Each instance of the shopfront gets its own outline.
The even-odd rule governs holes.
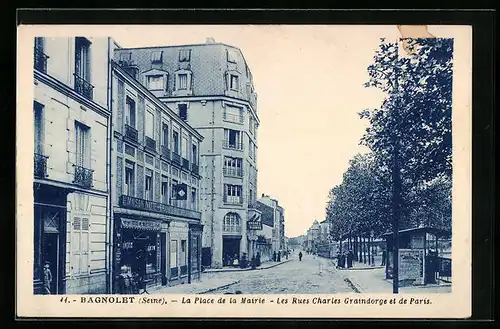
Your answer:
[[[35,183],[34,190],[34,277],[33,286],[34,294],[64,294],[66,291],[66,277],[65,273],[66,251],[66,214],[67,210],[66,205],[68,190],[47,185]],[[44,271],[47,266],[52,278],[50,284],[44,284]]]
[[[162,222],[158,220],[142,220],[127,218],[121,218],[116,221],[117,225],[116,232],[115,267],[115,273],[119,274],[124,266],[130,274],[135,277],[139,284],[146,288],[160,285],[165,283],[164,276],[165,278],[164,265],[162,274],[162,260],[166,252],[162,240],[164,233],[162,233]]]

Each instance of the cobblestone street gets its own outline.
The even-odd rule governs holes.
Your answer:
[[[213,291],[212,293],[232,293],[239,291],[244,294],[260,294],[277,293],[281,294],[334,293],[352,293],[353,291],[343,279],[342,273],[334,268],[331,260],[326,259],[316,256],[306,254],[300,262],[297,255],[293,255],[288,262],[269,269],[251,271],[205,274],[202,280],[210,280],[211,275],[219,277],[227,276],[239,280],[239,282],[231,286]]]

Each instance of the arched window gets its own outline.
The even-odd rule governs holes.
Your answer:
[[[223,220],[223,232],[228,233],[241,233],[241,220],[240,216],[236,213],[229,213],[227,214],[226,214]]]

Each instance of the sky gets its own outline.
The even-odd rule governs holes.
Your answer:
[[[322,221],[325,217],[325,210],[329,190],[341,182],[349,161],[355,154],[368,151],[358,143],[366,128],[367,121],[359,119],[358,112],[364,109],[377,107],[381,104],[384,95],[376,89],[362,87],[368,80],[367,69],[380,42],[380,37],[397,38],[398,32],[396,26],[290,26],[282,25],[188,26],[164,26],[160,28],[163,33],[147,33],[143,30],[128,28],[113,32],[113,38],[123,47],[134,47],[204,43],[208,36],[219,42],[233,45],[240,48],[253,74],[255,89],[258,95],[258,114],[260,121],[258,136],[258,196],[264,193],[276,199],[285,210],[285,235],[291,237],[305,233],[315,219]]]
[[[349,161],[355,154],[369,151],[358,144],[367,126],[366,120],[359,119],[358,112],[364,109],[379,107],[385,95],[377,89],[362,86],[368,79],[367,68],[371,63],[381,37],[394,41],[400,36],[397,26],[391,25],[174,25],[137,25],[133,26],[107,25],[70,26],[65,27],[45,26],[32,26],[32,33],[59,36],[70,34],[100,36],[111,36],[123,47],[161,46],[204,43],[207,37],[240,48],[253,75],[255,89],[258,94],[258,112],[260,123],[258,134],[258,195],[264,193],[277,200],[285,210],[285,234],[290,238],[305,233],[315,219],[321,222],[325,217],[325,210],[329,190],[342,181],[343,173],[347,170]],[[468,83],[471,75],[471,30],[469,26],[429,26],[428,31],[436,37],[455,37],[454,66],[454,122],[469,122],[470,87]],[[462,112],[456,111],[455,104],[464,104]],[[467,125],[463,127],[454,124],[454,129],[469,129]],[[454,140],[456,145],[458,133],[454,133]]]

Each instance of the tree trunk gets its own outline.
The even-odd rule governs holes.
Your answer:
[[[366,237],[363,237],[364,247],[363,259],[363,263],[366,264],[367,262],[367,256],[368,252],[367,247],[367,241]]]

